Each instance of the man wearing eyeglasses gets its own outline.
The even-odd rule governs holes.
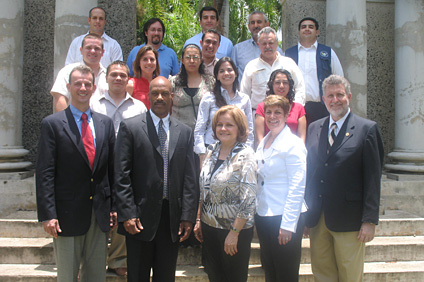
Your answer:
[[[221,38],[219,33],[214,29],[208,29],[202,36],[202,41],[201,39],[200,43],[202,50],[202,54],[203,62],[205,66],[205,69],[208,74],[213,75],[213,73],[215,65],[219,59],[216,56],[217,51],[220,44]]]
[[[127,61],[127,65],[130,70],[130,76],[134,76],[133,67],[133,63],[140,48],[146,45],[150,45],[156,49],[159,55],[160,75],[167,78],[171,75],[176,75],[179,71],[179,64],[177,56],[174,50],[168,47],[162,43],[165,32],[165,27],[162,21],[158,18],[151,18],[144,24],[143,29],[143,35],[145,44],[140,45],[133,48],[128,57]]]

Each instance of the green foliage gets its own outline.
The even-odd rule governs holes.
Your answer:
[[[207,0],[138,0],[138,8],[137,15],[138,25],[137,40],[138,44],[144,43],[142,35],[144,22],[153,17],[158,17],[165,23],[166,33],[162,43],[175,50],[180,59],[181,51],[185,41],[201,31],[199,24],[198,13],[202,7],[208,5],[212,6],[219,1]],[[235,44],[250,38],[250,33],[247,26],[247,18],[250,13],[255,10],[262,11],[267,15],[270,22],[270,26],[277,30],[281,23],[281,5],[278,0],[228,0],[230,7],[230,16],[229,33],[227,37]]]

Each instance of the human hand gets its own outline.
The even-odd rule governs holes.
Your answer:
[[[179,227],[178,235],[180,236],[183,234],[182,238],[181,236],[180,238],[180,242],[184,241],[184,240],[188,239],[189,236],[192,230],[192,226],[193,226],[192,222],[186,221],[181,221]]]
[[[193,231],[195,235],[195,237],[201,244],[203,241],[203,236],[201,226],[201,222],[197,220],[195,225]]]
[[[60,228],[60,227],[59,223],[57,219],[51,219],[43,222],[43,227],[46,233],[47,233],[55,238],[59,237],[57,233],[61,233],[62,231]]]
[[[132,235],[134,235],[141,232],[142,229],[143,231],[143,227],[139,219],[140,218],[133,218],[125,221],[124,220],[124,224],[123,224],[126,231]]]
[[[225,240],[224,245],[224,249],[225,253],[231,256],[235,255],[238,252],[237,247],[239,233],[234,231],[230,230]]]
[[[360,230],[357,239],[358,237],[358,240],[364,243],[372,241],[374,237],[375,233],[375,224],[369,223],[363,223]]]
[[[112,230],[117,226],[117,212],[110,212],[110,226]]]
[[[292,236],[292,232],[285,230],[280,228],[279,233],[278,240],[280,245],[285,245],[289,242],[291,241]]]

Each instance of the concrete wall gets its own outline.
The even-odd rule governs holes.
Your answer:
[[[54,81],[54,33],[55,11],[55,0],[36,0],[32,1],[25,1],[24,36],[24,51],[23,58],[24,62],[23,69],[23,103],[22,107],[23,119],[23,146],[31,152],[26,156],[35,165],[36,151],[39,137],[40,125],[42,118],[52,113],[52,99],[49,93]]]

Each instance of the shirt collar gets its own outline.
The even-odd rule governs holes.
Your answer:
[[[70,109],[73,115],[76,120],[81,121],[81,117],[83,113],[83,112],[78,109],[71,104],[69,105]],[[91,119],[91,111],[89,107],[87,111],[84,112],[87,114],[88,117],[87,120],[89,122]]]
[[[108,90],[99,98],[99,102],[101,100],[107,100],[112,103],[112,104],[118,108],[121,105],[126,101],[128,100],[132,100],[132,102],[134,98],[127,92],[126,91],[126,96],[124,98],[120,103],[118,106],[116,106],[114,101],[111,97]]]
[[[312,48],[313,45],[314,46],[316,50],[318,46],[318,44],[317,39],[314,43],[310,48],[307,48],[300,44],[302,43],[298,42],[298,50],[302,49],[300,48],[304,49],[308,49]]]
[[[153,122],[155,126],[156,127],[157,127],[161,119],[160,117],[159,119],[159,117],[155,115],[151,109],[149,109],[150,114],[152,118]],[[164,124],[168,125],[169,124],[170,116],[168,112],[168,115],[166,117],[162,118]]]
[[[237,89],[235,92],[235,96],[231,99],[229,96],[228,91],[221,86],[221,93],[225,98],[225,99],[229,101],[233,99],[234,99],[239,96],[239,92]]]
[[[346,119],[350,112],[350,107],[349,107],[347,112],[342,118],[335,122],[332,118],[330,113],[329,122],[329,128],[330,130],[331,126],[334,122],[337,124],[337,134],[343,125]]]

